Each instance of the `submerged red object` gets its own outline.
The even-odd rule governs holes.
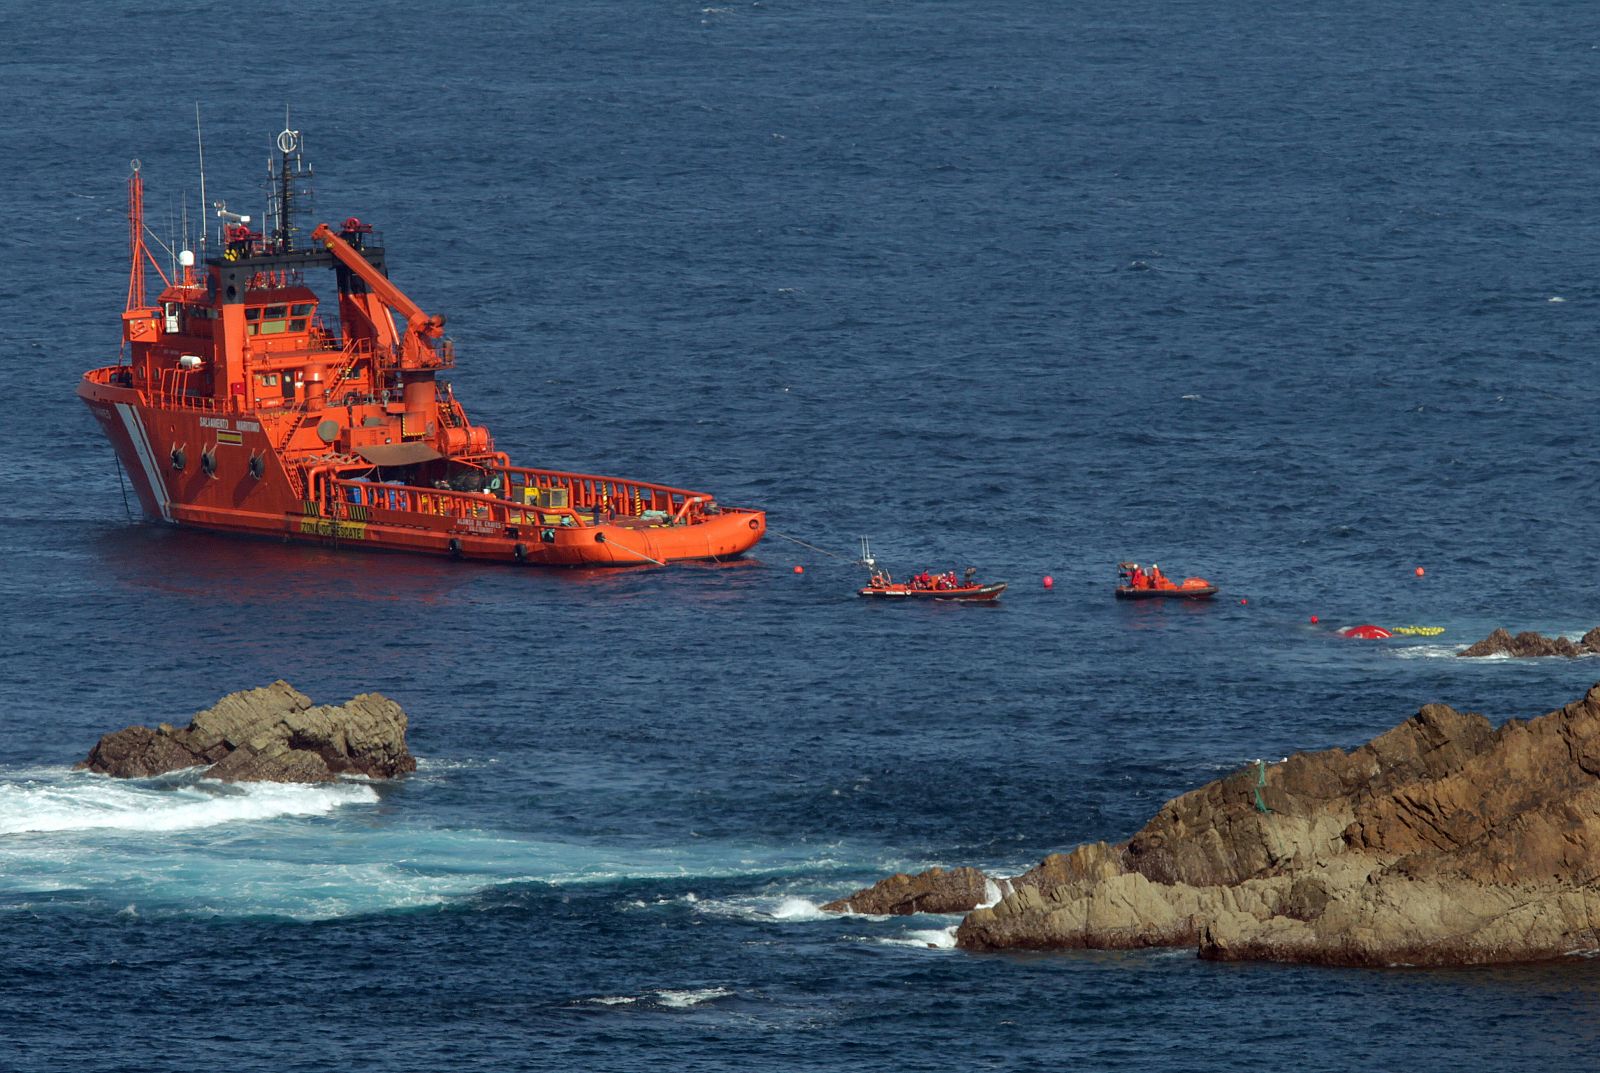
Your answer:
[[[1180,583],[1173,582],[1162,573],[1158,565],[1153,565],[1147,573],[1139,563],[1125,562],[1118,564],[1119,583],[1115,589],[1116,598],[1137,600],[1152,599],[1208,599],[1220,590],[1203,577],[1187,577]]]
[[[143,185],[136,161],[129,183],[132,269],[123,321],[123,360],[85,373],[77,391],[109,437],[148,517],[173,524],[349,547],[406,551],[530,565],[629,565],[736,557],[752,548],[767,531],[764,511],[720,506],[709,493],[611,476],[515,466],[483,425],[473,424],[441,373],[455,366],[443,316],[427,314],[388,279],[384,251],[370,226],[351,216],[338,233],[322,223],[303,245],[292,210],[311,172],[302,166],[298,131],[279,135],[277,167],[269,167],[269,213],[264,234],[249,230],[250,217],[217,210],[227,225],[219,236],[218,251],[200,264],[185,250],[170,280],[143,243]],[[325,325],[305,272],[330,268],[336,283],[338,321]],[[144,298],[147,260],[166,284],[154,303]]]
[[[1392,631],[1370,623],[1345,628],[1339,631],[1343,636],[1358,639],[1387,639],[1393,636]]]

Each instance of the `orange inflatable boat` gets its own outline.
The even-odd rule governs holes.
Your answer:
[[[1114,590],[1118,599],[1144,600],[1149,599],[1208,599],[1218,592],[1218,587],[1201,577],[1188,577],[1179,583],[1173,582],[1162,573],[1158,565],[1153,565],[1148,572],[1140,564],[1132,562],[1118,563],[1119,583]]]

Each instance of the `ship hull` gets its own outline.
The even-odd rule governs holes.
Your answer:
[[[1163,589],[1133,588],[1126,586],[1115,587],[1115,595],[1118,599],[1133,600],[1168,599],[1200,600],[1213,598],[1218,593],[1218,588],[1212,585]]]
[[[991,602],[996,600],[1007,587],[1007,583],[1000,582],[946,589],[914,588],[906,584],[892,583],[883,587],[868,587],[858,590],[858,597],[888,602],[947,601],[976,602]]]
[[[728,508],[682,525],[658,519],[618,517],[601,524],[540,525],[533,513],[486,495],[463,507],[464,495],[395,488],[394,493],[410,509],[389,509],[368,503],[350,503],[298,487],[296,476],[284,467],[272,441],[271,424],[249,413],[151,407],[134,388],[85,378],[77,391],[112,445],[145,515],[155,521],[215,532],[270,537],[340,548],[393,551],[550,567],[631,566],[737,558],[758,543],[767,530],[764,512]]]

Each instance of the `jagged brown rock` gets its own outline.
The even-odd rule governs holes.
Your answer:
[[[416,769],[416,762],[406,746],[407,716],[397,703],[377,693],[362,694],[341,705],[319,706],[281,679],[270,686],[228,694],[209,710],[198,713],[187,728],[133,726],[104,736],[77,767],[119,777],[146,777],[191,767],[206,766],[205,776],[232,781],[325,782],[346,774],[387,779]]]
[[[934,867],[916,875],[896,874],[846,897],[824,904],[821,909],[832,912],[851,912],[872,915],[906,915],[919,912],[936,913],[957,913],[972,910],[986,901],[987,878],[979,869],[964,867],[948,870]]]
[[[1169,802],[1142,830],[1120,846],[1096,843],[1051,856],[1015,879],[999,904],[970,912],[957,930],[957,945],[968,950],[1194,946],[1203,958],[1276,960],[1342,965],[1455,965],[1544,959],[1600,950],[1600,689],[1598,684],[1582,699],[1534,720],[1511,720],[1495,730],[1484,717],[1433,703],[1363,747],[1298,754],[1276,764],[1248,767]]]
[[[1473,658],[1500,655],[1522,658],[1553,656],[1573,657],[1600,654],[1600,626],[1590,630],[1576,643],[1564,637],[1547,637],[1536,632],[1526,631],[1513,636],[1503,628],[1498,628],[1485,638],[1457,654],[1462,657]]]

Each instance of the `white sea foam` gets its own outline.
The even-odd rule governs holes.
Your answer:
[[[220,783],[172,787],[83,776],[50,782],[0,783],[0,834],[102,830],[167,832],[198,829],[243,821],[260,821],[278,817],[323,815],[350,804],[375,802],[377,792],[369,785],[340,783],[314,786],[267,783],[223,787]]]
[[[1454,658],[1467,648],[1466,644],[1424,644],[1402,646],[1392,649],[1396,657],[1407,659],[1432,658]],[[1537,657],[1516,657],[1502,652],[1474,658],[1467,663],[1507,661],[1522,663],[1554,659],[1563,661],[1570,658],[1561,656]],[[1575,643],[1582,639],[1583,632],[1560,632],[1549,635],[1553,637],[1561,637]],[[1593,659],[1593,654],[1585,653],[1579,659]]]
[[[688,1009],[706,1002],[732,995],[733,991],[720,987],[693,989],[658,989],[643,995],[620,995],[600,996],[584,999],[587,1003],[603,1006],[628,1006],[644,1002],[670,1009]]]
[[[496,766],[501,763],[498,757],[480,758],[449,759],[417,757],[417,772],[426,774],[462,770],[469,770]]]
[[[529,883],[557,886],[657,879],[673,881],[673,888],[638,898],[642,910],[661,898],[699,913],[725,912],[773,921],[822,919],[812,886],[772,889],[773,875],[814,876],[842,867],[863,868],[855,853],[835,861],[839,846],[768,845],[695,840],[676,846],[597,843],[407,823],[406,799],[429,792],[425,783],[403,784],[392,796],[398,807],[380,813],[370,807],[381,791],[369,783],[294,784],[231,784],[197,779],[195,774],[144,780],[117,780],[59,769],[25,771],[0,768],[0,913],[42,901],[113,914],[124,907],[146,918],[174,915],[265,915],[311,920],[424,907]],[[766,876],[770,893],[727,906],[683,889],[683,882],[750,875]]]
[[[905,946],[922,949],[953,949],[955,945],[955,934],[957,925],[951,925],[946,928],[910,931],[900,936],[884,937],[878,941],[888,945]]]
[[[779,921],[789,923],[829,920],[838,920],[839,914],[823,912],[816,901],[798,895],[773,895],[769,894],[706,900],[699,905],[699,910],[709,915],[759,922]]]
[[[771,915],[774,919],[788,921],[801,921],[826,919],[834,915],[823,912],[818,903],[801,897],[784,897],[772,911]]]
[[[661,1005],[672,1008],[688,1008],[709,1001],[731,995],[733,992],[721,987],[683,990],[664,989],[653,992]]]
[[[1429,645],[1409,645],[1397,647],[1392,650],[1396,658],[1411,659],[1453,658],[1467,646],[1461,645],[1431,644]]]

